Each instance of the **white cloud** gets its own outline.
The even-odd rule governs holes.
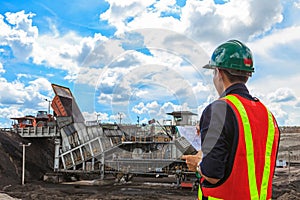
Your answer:
[[[111,122],[115,122],[119,123],[121,120],[121,123],[125,121],[127,117],[127,116],[126,114],[122,112],[118,112],[118,113],[114,115],[110,115],[109,118],[109,119]]]
[[[153,48],[151,51],[151,55],[147,55],[133,51],[128,51],[116,59],[110,65],[103,69],[98,82],[99,89],[102,101],[109,93],[113,95],[109,97],[112,101],[128,103],[129,100],[142,99],[146,102],[161,99],[175,99],[182,103],[186,100],[195,105],[197,97],[193,90],[193,85],[195,85],[199,82],[205,82],[207,85],[207,81],[202,79],[207,76],[198,70],[198,68],[185,62],[182,57],[183,55],[179,53],[170,52]],[[192,47],[190,51],[196,50]],[[101,94],[105,91],[105,95]],[[85,79],[90,80],[90,77]],[[86,75],[89,73],[82,73]]]
[[[30,98],[30,95],[24,91],[25,86],[22,83],[18,82],[13,82],[11,83],[7,82],[7,80],[3,78],[0,78],[1,87],[0,88],[0,94],[1,92],[0,100],[1,104],[11,104],[15,103],[17,104],[21,104],[25,102],[25,100]]]
[[[299,9],[300,9],[300,1],[299,0],[294,2],[294,6]]]
[[[284,122],[285,123],[281,123],[283,124],[287,126],[287,125],[292,126],[299,126],[300,116],[299,111],[300,113],[300,109],[298,107],[295,112],[295,108],[293,112],[292,111],[288,113],[287,117]]]
[[[152,101],[154,102],[147,103],[146,106],[147,108],[152,109],[156,109],[160,106],[159,105],[157,101]]]
[[[207,106],[211,103],[219,98],[219,96],[216,91],[215,94],[212,94],[208,95],[205,101],[197,107],[197,112],[200,117],[202,114],[202,113]]]
[[[130,1],[126,1],[105,0],[110,3],[109,9],[104,13],[100,15],[100,20],[106,20],[112,25],[117,28],[116,35],[124,34],[122,33],[136,29],[145,28],[165,28],[175,30],[181,30],[179,21],[172,17],[161,17],[163,13],[178,13],[180,12],[176,6],[176,1],[153,1],[155,0],[147,1],[134,0]]]
[[[6,107],[0,107],[0,127],[4,127],[7,128],[11,127],[13,120],[9,119],[11,118],[16,117],[21,117],[27,115],[31,115],[35,116],[37,112],[37,110],[28,108],[22,108],[12,105],[14,106]],[[0,104],[1,106],[1,102]]]
[[[271,94],[274,96],[277,96],[273,94],[276,90],[282,91],[286,90],[289,91],[293,94],[299,98],[300,90],[299,86],[298,88],[299,82],[299,74],[300,73],[296,72],[292,75],[286,74],[284,73],[288,73],[284,70],[282,70],[281,74],[271,74],[267,75],[261,74],[257,74],[252,75],[258,77],[253,77],[254,80],[250,80],[249,83],[249,88],[252,93],[256,96],[265,98],[267,95],[265,94]],[[284,88],[286,89],[281,89]]]
[[[279,124],[285,124],[286,120],[288,119],[288,115],[289,115],[285,109],[283,109],[281,104],[275,103],[269,103],[271,104],[267,104],[267,106],[270,110],[276,119]]]
[[[15,75],[17,76],[17,80],[18,80],[22,78],[30,78],[33,76],[31,74],[27,74],[22,73]]]
[[[0,73],[5,73],[5,71],[3,67],[3,65],[0,61]]]
[[[82,113],[84,117],[85,121],[95,121],[97,120],[101,122],[102,121],[108,121],[109,119],[109,117],[107,113],[97,112],[90,113],[86,112],[82,112]]]
[[[0,114],[2,118],[5,118],[18,117],[24,116],[22,112],[20,112],[18,108],[13,106],[9,108],[0,108]]]
[[[100,34],[95,34],[94,37],[82,37],[73,32],[70,32],[65,35],[59,37],[56,35],[49,34],[40,36],[35,45],[32,55],[34,64],[46,64],[53,68],[65,70],[69,73],[65,78],[66,79],[80,83],[95,85],[97,84],[97,75],[101,75],[101,68],[110,63],[121,54],[124,52],[118,40],[109,40]]]
[[[158,114],[160,116],[165,116],[166,114],[167,113],[175,111],[190,111],[190,110],[187,104],[185,103],[182,105],[178,105],[174,104],[171,102],[165,102],[160,108]]]
[[[102,82],[103,78],[102,80],[103,69],[95,68],[91,68],[85,67],[87,68],[81,68],[80,71],[76,77],[77,78],[73,81],[76,83],[85,84],[96,87],[99,83],[100,82]],[[106,79],[105,79],[106,81],[108,80]],[[112,82],[107,82],[110,83]]]
[[[15,57],[19,60],[23,61],[27,59],[32,51],[33,47],[35,41],[38,36],[38,28],[32,25],[32,17],[35,15],[31,13],[25,14],[24,10],[19,12],[13,13],[9,12],[5,13],[5,18],[0,14],[0,27],[1,31],[0,36],[0,45],[9,45],[11,48]]]
[[[189,25],[187,25],[185,33],[200,42],[209,41],[215,44],[217,44],[229,38],[236,38],[246,40],[254,36],[263,34],[271,29],[272,26],[282,21],[282,8],[279,0],[271,1],[264,0],[262,1],[255,1],[249,0],[245,1],[233,0],[221,5],[214,4],[213,1],[207,0],[200,1],[192,0],[187,2],[186,5],[182,10],[182,22]]]
[[[294,92],[291,88],[285,87],[277,88],[267,92],[256,92],[261,90],[258,89],[260,88],[253,88],[251,84],[250,91],[250,93],[259,98],[273,114],[277,120],[280,126],[281,125],[296,125],[298,120],[300,120],[300,117],[298,113],[299,113],[300,109],[298,105],[300,99],[296,95],[295,90]],[[269,87],[263,87],[266,89]]]
[[[157,101],[153,101],[146,104],[145,104],[142,102],[139,103],[132,108],[132,112],[136,113],[136,114],[145,116],[145,119],[153,119],[160,120],[160,121],[166,118],[167,115],[165,114],[167,113],[175,111],[191,111],[187,103],[183,103],[182,105],[177,105],[171,102],[166,102],[162,104],[159,104]]]
[[[112,25],[116,27],[118,27],[118,32],[124,32],[125,26],[126,28],[125,20],[130,17],[136,17],[144,10],[147,5],[151,5],[152,1],[138,1],[140,0],[132,1],[123,1],[109,0],[105,0],[110,4],[110,8],[104,13],[100,15],[100,19],[102,20],[106,20]]]
[[[52,68],[65,70],[69,72],[69,75],[75,75],[79,72],[79,68],[74,58],[79,54],[80,45],[79,45],[82,38],[74,33],[70,32],[62,37],[55,37],[52,35],[43,35],[38,38],[34,46],[31,56],[33,60],[33,63],[38,64],[44,64]]]
[[[142,98],[148,95],[150,95],[149,92],[150,91],[147,91],[139,89],[137,92],[135,92],[136,97],[138,98]]]
[[[5,78],[0,78],[0,85],[1,83],[0,92],[1,93],[0,100],[0,104],[8,106],[16,106],[26,108],[32,108],[36,110],[42,107],[46,107],[47,109],[47,103],[43,100],[48,97],[40,93],[43,91],[48,92],[48,94],[50,94],[52,90],[51,88],[51,84],[48,80],[43,78],[39,78],[29,82],[29,85],[26,86],[25,84],[19,81],[8,82]]]
[[[153,101],[151,102],[146,104],[146,105],[142,102],[141,102],[133,107],[132,110],[134,113],[139,114],[148,114],[152,115],[153,114],[158,113],[158,112],[160,108],[160,106],[157,101]]]
[[[291,89],[287,88],[280,88],[278,89],[273,93],[268,94],[267,97],[271,102],[277,103],[282,102],[287,103],[291,101],[295,101],[296,99],[296,97],[294,93]]]
[[[97,101],[100,105],[103,104],[109,104],[112,100],[113,99],[112,94],[108,94],[100,93],[99,98],[98,96]]]
[[[277,52],[277,48],[282,55],[289,52],[286,52],[282,50],[278,49],[284,47],[288,49],[289,48],[294,51],[297,50],[297,49],[300,44],[300,26],[291,26],[293,27],[289,27],[281,29],[276,29],[272,31],[270,35],[268,35],[261,39],[255,41],[251,43],[249,43],[249,46],[254,53],[254,55],[260,56],[264,59],[269,59],[269,61],[273,61],[274,62],[280,60],[285,60],[285,57],[282,57],[274,56],[274,52]],[[288,62],[293,62],[293,60],[288,60]]]
[[[196,86],[193,87],[193,91],[196,93],[206,92],[210,91],[211,88],[208,86],[203,84],[205,83],[201,82],[197,82]]]
[[[48,92],[52,91],[51,83],[48,80],[44,78],[38,78],[32,81],[29,81],[30,86],[26,87],[28,88],[30,87],[34,91],[48,91]]]
[[[132,108],[132,111],[137,114],[143,114],[147,112],[148,110],[147,106],[146,108],[143,102],[140,102],[140,103]]]

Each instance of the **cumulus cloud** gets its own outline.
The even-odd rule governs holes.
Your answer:
[[[11,127],[11,122],[10,118],[15,117],[19,117],[27,115],[36,115],[38,110],[47,110],[49,103],[50,102],[44,101],[53,95],[51,84],[48,80],[42,77],[37,77],[39,78],[32,79],[25,84],[25,83],[19,80],[21,76],[20,75],[18,79],[11,82],[9,82],[4,78],[0,77],[0,112],[0,127]],[[28,78],[28,76],[25,77]]]
[[[108,94],[100,93],[100,94],[97,98],[97,104],[98,102],[101,106],[101,103],[103,106],[103,104],[107,105],[107,104],[111,103],[112,99],[113,99],[112,94]]]
[[[141,102],[137,105],[135,105],[132,109],[133,112],[137,114],[151,114],[158,113],[158,111],[160,108],[160,106],[157,101],[153,101],[151,102],[146,104],[146,105],[142,102]]]
[[[0,121],[1,119],[0,127],[11,127],[13,120],[9,119],[11,118],[16,117],[21,117],[27,115],[34,115],[36,114],[36,110],[30,109],[20,109],[19,107],[13,106],[9,106],[11,107],[0,107]]]
[[[202,94],[200,93],[208,94],[206,93],[211,92],[212,88],[211,86],[213,85],[205,85],[205,83],[201,81],[199,81],[199,83],[198,81],[194,87],[193,88],[193,92],[194,90],[195,94]]]
[[[177,14],[181,12],[178,7],[175,0],[169,1],[153,1],[155,0],[147,1],[141,1],[137,0],[127,1],[105,0],[110,4],[110,8],[106,12],[101,14],[100,17],[101,20],[107,20],[109,24],[117,28],[116,35],[120,35],[124,33],[135,29],[146,28],[165,28],[173,30],[181,30],[179,21],[175,18],[168,15],[169,16],[162,17],[166,13],[173,13]]]
[[[258,88],[255,89],[251,87],[250,91],[264,103],[268,109],[272,112],[276,119],[279,125],[297,125],[297,123],[296,123],[300,118],[298,114],[300,110],[298,106],[299,102],[299,98],[295,95],[295,93],[292,89],[285,87],[279,88],[274,91],[270,92],[259,93],[255,92]]]
[[[171,102],[165,102],[160,108],[158,114],[160,116],[165,116],[167,112],[168,113],[175,111],[191,111],[191,109],[190,109],[188,104],[186,103],[181,104],[183,105],[177,105]]]
[[[0,78],[1,87],[0,88],[0,94],[1,92],[0,100],[0,104],[8,106],[17,105],[20,107],[22,106],[25,108],[37,108],[46,107],[47,105],[45,101],[44,103],[44,99],[48,97],[43,94],[41,94],[42,91],[46,91],[48,95],[52,90],[51,89],[51,84],[47,79],[43,78],[39,78],[29,82],[29,85],[25,85],[25,84],[19,81],[8,82],[5,78]]]
[[[299,54],[299,48],[296,48],[299,46],[300,42],[300,26],[291,26],[293,27],[289,27],[281,29],[277,29],[273,30],[272,34],[268,35],[263,38],[254,41],[250,43],[249,42],[249,46],[253,51],[255,56],[256,55],[261,57],[264,59],[268,59],[272,62],[276,61],[276,62],[280,60],[289,57],[283,56],[286,52],[282,50],[283,46],[290,47],[292,51],[292,55],[296,54],[295,55]],[[293,62],[293,60],[289,60],[289,62]],[[274,55],[278,53],[280,55]]]
[[[108,121],[109,119],[109,117],[107,113],[97,112],[90,113],[88,112],[82,112],[82,113],[84,117],[85,121],[100,121],[98,122]]]
[[[138,103],[140,104],[134,106],[132,109],[133,112],[137,114],[143,114],[147,112],[148,111],[147,106],[146,108],[143,102]]]
[[[175,111],[191,111],[191,110],[186,102],[181,105],[175,104],[171,102],[165,102],[162,104],[161,104],[156,101],[151,101],[153,102],[145,103],[141,102],[136,105],[133,106],[132,111],[132,112],[137,114],[140,115],[144,114],[144,116],[148,116],[145,118],[150,119],[154,119],[152,118],[159,120],[165,119],[167,117],[166,113],[169,113]]]
[[[276,119],[279,124],[286,124],[287,119],[288,121],[289,113],[284,109],[283,109],[281,104],[275,103],[270,103],[266,105],[268,106],[268,107]]]
[[[193,0],[186,2],[186,6],[182,10],[182,21],[187,24],[185,32],[191,37],[196,39],[198,41],[210,41],[215,44],[219,43],[230,38],[237,38],[246,41],[251,38],[265,33],[271,29],[275,24],[281,22],[283,18],[282,15],[282,9],[281,2],[278,0],[270,2],[266,0],[260,1],[253,1],[249,0],[240,2],[242,1],[235,0],[229,1],[222,5],[216,4],[212,1],[208,0],[200,1]]]
[[[71,31],[66,34],[61,36],[57,36],[57,33],[53,34],[41,35],[37,40],[31,55],[35,64],[45,64],[53,68],[67,71],[68,75],[64,78],[69,80],[92,85],[96,85],[97,81],[95,77],[91,80],[90,76],[95,70],[100,69],[107,65],[124,52],[118,40],[110,40],[98,33],[91,37],[84,37],[80,36],[74,32]],[[85,73],[90,72],[92,73]]]
[[[41,78],[38,78],[32,81],[29,81],[30,86],[26,87],[28,88],[30,87],[32,91],[48,91],[48,92],[52,91],[51,83],[45,78],[39,77]]]
[[[116,27],[118,27],[118,31],[120,32],[125,29],[126,25],[126,19],[137,17],[140,12],[141,14],[147,5],[151,5],[153,3],[150,1],[137,1],[139,0],[131,1],[122,1],[108,0],[110,1],[106,1],[110,4],[110,8],[104,13],[100,15],[100,19],[102,20],[106,20],[112,25]]]
[[[267,95],[270,101],[273,102],[277,103],[280,102],[287,102],[285,103],[296,100],[296,97],[294,93],[291,89],[287,88],[280,88],[275,91],[275,92],[268,95]]]
[[[129,51],[123,54],[112,62],[110,65],[103,69],[102,73],[99,79],[99,84],[97,89],[100,91],[99,97],[102,104],[104,99],[110,100],[114,103],[123,103],[129,106],[130,101],[137,100],[146,102],[160,99],[175,100],[181,103],[188,101],[189,104],[197,105],[197,95],[193,89],[194,85],[200,82],[207,84],[207,80],[203,80],[208,76],[197,70],[200,70],[192,64],[185,61],[184,55],[179,50],[176,52],[169,52],[168,48],[162,49],[150,48],[151,55],[148,55],[134,51]],[[201,50],[196,51],[192,44],[190,50],[183,51],[187,54],[191,55],[194,50],[198,54]],[[167,41],[160,41],[165,44]]]
[[[0,36],[0,45],[8,45],[11,49],[15,58],[22,61],[26,60],[29,56],[33,48],[35,41],[38,36],[38,28],[32,25],[32,19],[35,15],[33,13],[25,14],[25,10],[18,12],[14,13],[8,12],[4,15],[0,15],[0,27],[1,31]]]
[[[35,116],[37,113],[37,112],[36,108],[28,108],[20,107],[16,105],[12,105],[8,107],[2,107],[0,103],[0,127],[4,127],[7,128],[11,127],[14,122],[14,121],[9,118],[20,117],[22,117],[27,115],[31,115]]]

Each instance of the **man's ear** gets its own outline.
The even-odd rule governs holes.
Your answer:
[[[224,78],[224,74],[223,70],[219,69],[217,69],[217,71],[219,79],[220,80]]]

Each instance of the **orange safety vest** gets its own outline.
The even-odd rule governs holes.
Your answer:
[[[199,187],[198,195],[198,199],[202,200],[203,196],[209,199],[240,200],[260,200],[271,199],[272,193],[272,182],[275,166],[278,147],[279,135],[279,130],[276,122],[273,116],[260,101],[255,102],[242,97],[238,95],[232,95],[232,94],[220,99],[227,102],[233,110],[237,118],[239,133],[237,148],[231,173],[225,182],[216,187],[209,188],[202,186]]]

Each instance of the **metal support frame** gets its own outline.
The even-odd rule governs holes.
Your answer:
[[[19,146],[22,146],[22,155],[23,153],[22,158],[22,179],[21,184],[24,185],[25,183],[24,184],[25,180],[25,155],[26,147],[28,147],[32,144],[30,143],[27,144],[21,143],[20,142]]]
[[[54,154],[55,152],[54,159],[54,171],[58,171],[59,167],[59,153],[60,143],[60,139],[55,139],[54,143],[55,145],[55,150]]]

